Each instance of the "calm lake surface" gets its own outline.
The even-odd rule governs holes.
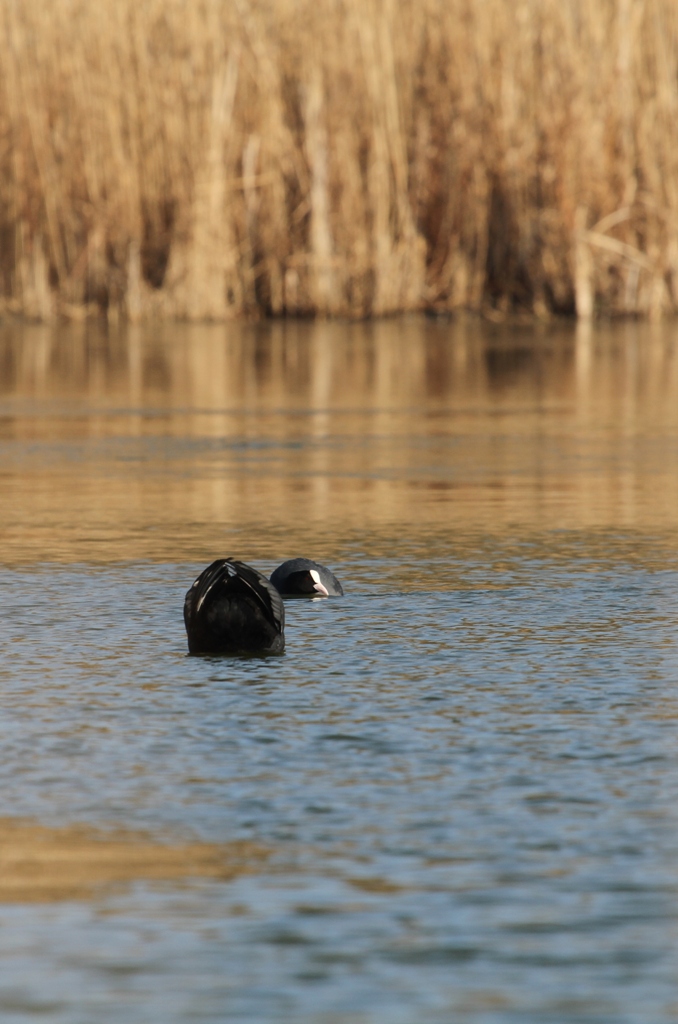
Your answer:
[[[678,1020],[678,327],[513,329],[413,319],[371,325],[307,324],[113,330],[0,328],[0,468],[2,544],[0,655],[0,905],[0,1017],[4,1024],[165,1024],[282,1021],[307,1024],[656,1024]],[[328,563],[345,585],[345,599],[287,603],[287,654],[270,659],[188,658],[182,620],[183,595],[198,571],[217,556],[239,557],[265,571],[300,553]],[[121,834],[166,846],[210,844],[225,853],[244,839],[262,854],[228,877],[196,877],[188,865],[166,878],[102,876],[82,893],[91,854],[79,854],[78,827],[102,844]],[[49,883],[54,843],[69,830],[74,891]],[[18,821],[37,830],[12,867],[8,837]]]

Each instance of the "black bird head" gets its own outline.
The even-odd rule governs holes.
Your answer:
[[[320,597],[343,596],[343,589],[340,583],[331,571],[321,564],[305,558],[297,558],[286,561],[271,574],[271,581],[281,594],[285,596],[310,597]]]

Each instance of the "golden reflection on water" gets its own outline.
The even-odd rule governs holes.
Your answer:
[[[604,328],[498,329],[479,324],[406,319],[370,324],[283,323],[200,327],[152,327],[107,334],[100,328],[4,327],[0,335],[0,464],[4,561],[154,559],[202,559],[232,553],[249,558],[280,558],[303,551],[320,555],[370,540],[473,531],[496,533],[593,528],[673,532],[678,504],[678,353],[676,328],[629,324]]]
[[[218,844],[195,842],[171,845],[153,840],[143,833],[119,830],[108,832],[78,825],[51,828],[28,821],[3,818],[0,822],[0,903],[49,902],[87,897],[103,887],[122,885],[137,880],[158,881],[177,880],[186,877],[226,880],[263,870],[267,854],[262,847],[247,841]]]

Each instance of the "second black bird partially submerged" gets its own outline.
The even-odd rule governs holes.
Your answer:
[[[340,583],[331,571],[326,567],[314,561],[303,558],[297,558],[286,561],[273,572],[270,579],[275,586],[283,596],[314,597],[343,596],[343,589]]]
[[[188,639],[189,653],[194,654],[221,653],[282,653],[284,649],[284,606],[279,592],[264,575],[245,563],[230,559],[221,559],[214,562],[199,575],[186,595],[184,606],[184,618]]]

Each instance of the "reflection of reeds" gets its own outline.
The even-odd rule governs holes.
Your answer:
[[[268,853],[265,849],[245,841],[218,845],[198,842],[171,845],[157,842],[143,833],[98,831],[81,826],[50,828],[26,820],[2,818],[0,822],[0,898],[3,903],[28,903],[80,899],[93,895],[100,888],[134,883],[142,879],[155,881],[200,878],[227,880],[262,870]]]
[[[520,0],[237,0],[160,0],[107,2],[4,0],[0,12],[0,290],[6,307],[37,317],[102,309],[136,318],[151,314],[214,320],[251,312],[369,315],[422,307],[509,310],[643,313],[654,316],[678,307],[678,10],[673,0]]]
[[[609,530],[662,538],[675,550],[678,483],[673,456],[678,428],[678,371],[672,325],[579,326],[578,331],[501,331],[471,319],[451,327],[429,319],[409,317],[373,323],[280,322],[239,326],[138,326],[122,332],[90,325],[8,327],[0,331],[0,424],[4,563],[135,559],[199,563],[235,553],[269,571],[285,558],[308,552],[331,563],[340,551],[380,552],[400,568],[402,544],[425,544],[439,556],[452,539],[481,533],[510,539],[535,532]],[[179,602],[191,577],[176,588]]]

